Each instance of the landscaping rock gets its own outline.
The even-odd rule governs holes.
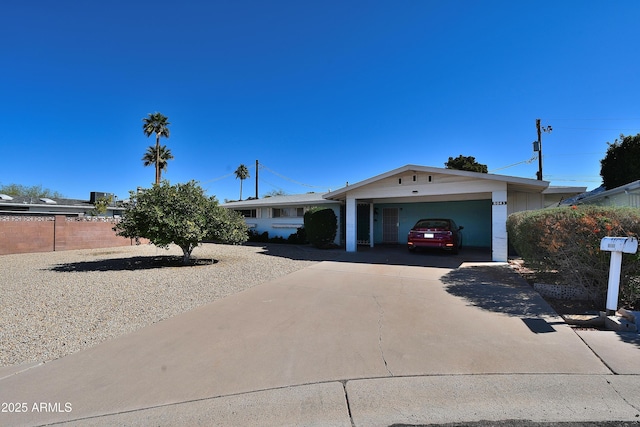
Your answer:
[[[591,314],[563,314],[562,316],[566,323],[570,325],[586,327],[600,327],[604,326],[605,322],[605,316],[599,313],[593,313]]]
[[[581,286],[552,284],[534,283],[533,287],[541,296],[555,299],[574,300],[588,300],[588,295],[585,289]]]

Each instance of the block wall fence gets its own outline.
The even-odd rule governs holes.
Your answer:
[[[47,216],[22,216],[0,215],[0,255],[24,253],[45,252],[81,249],[89,249],[136,245],[136,240],[117,236],[112,228],[118,220],[113,218],[85,217],[67,217],[63,215]],[[142,238],[142,243],[147,243]]]

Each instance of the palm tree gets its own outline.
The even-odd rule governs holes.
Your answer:
[[[141,160],[142,160],[145,167],[154,164],[159,170],[159,175],[161,175],[162,171],[167,169],[168,161],[174,158],[170,150],[164,145],[157,148],[153,146],[149,146],[145,154]],[[158,181],[159,183],[160,176],[156,176]]]
[[[169,139],[170,132],[168,126],[170,124],[167,117],[158,112],[154,113],[149,113],[147,117],[143,118],[143,132],[148,137],[155,133],[156,137],[155,155],[155,159],[160,159],[160,146],[159,141],[161,136]],[[155,162],[156,176],[156,184],[160,184],[160,179],[161,171],[159,162]]]
[[[243,164],[242,164],[235,170],[236,179],[240,179],[240,200],[242,200],[242,181],[250,176],[248,168]]]

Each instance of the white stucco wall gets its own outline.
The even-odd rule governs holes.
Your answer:
[[[257,209],[257,218],[245,218],[245,223],[255,232],[260,233],[268,232],[269,237],[277,237],[288,238],[291,234],[296,233],[297,229],[304,226],[304,217],[285,217],[273,218],[271,214],[273,208],[304,208],[305,212],[313,207],[311,206],[290,205],[284,206],[279,206],[275,205],[270,207],[263,207],[253,208],[247,207],[242,209]],[[340,204],[321,205],[324,207],[331,208],[337,217],[337,228],[336,237],[334,241],[335,244],[340,244]]]

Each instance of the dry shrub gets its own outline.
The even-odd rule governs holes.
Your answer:
[[[540,272],[557,271],[566,283],[584,287],[593,302],[599,306],[604,306],[607,291],[610,259],[610,253],[600,250],[601,239],[608,236],[623,237],[630,236],[637,237],[640,233],[640,210],[633,208],[604,207],[586,205],[520,212],[510,215],[507,222],[510,243],[530,268]],[[620,304],[628,308],[638,308],[640,301],[640,254],[624,254],[621,275]]]

